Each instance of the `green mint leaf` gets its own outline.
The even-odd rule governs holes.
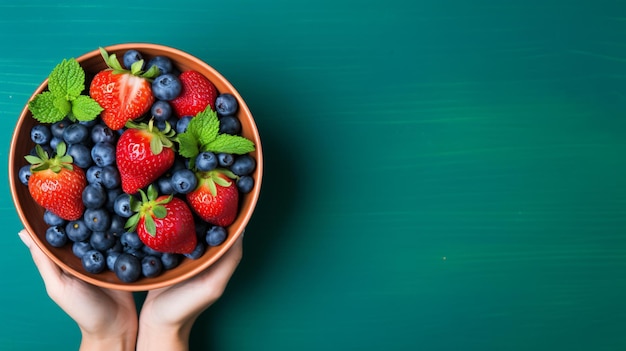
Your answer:
[[[57,96],[62,97],[66,100],[71,101],[81,94],[84,89],[85,75],[84,71],[78,62],[74,59],[65,59],[57,65],[49,75],[48,86],[48,90]]]
[[[72,103],[72,115],[75,116],[77,120],[82,121],[90,121],[96,118],[103,110],[103,109],[95,100],[88,96],[84,95],[79,95]]]
[[[71,104],[65,97],[54,94],[54,99],[53,103],[55,108],[61,112],[64,116],[67,116],[71,110]]]
[[[188,132],[182,133],[177,135],[177,139],[179,144],[179,154],[184,157],[191,159],[194,159],[199,153],[199,146],[197,138],[191,133],[187,131]]]
[[[214,140],[217,136],[219,132],[219,120],[216,112],[207,107],[208,108],[201,112],[195,117],[191,120],[190,125],[194,123],[194,131],[201,145],[206,144]]]
[[[55,102],[56,96],[51,92],[47,91],[39,94],[33,99],[28,103],[28,107],[33,116],[33,118],[42,123],[53,123],[62,120],[67,114],[55,107]]]
[[[255,149],[254,143],[250,140],[244,137],[234,135],[224,134],[219,134],[215,139],[208,143],[203,145],[203,151],[211,151],[216,153],[245,154],[254,151]]]

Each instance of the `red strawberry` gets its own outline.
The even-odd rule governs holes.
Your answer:
[[[198,172],[198,185],[196,189],[186,195],[187,200],[193,210],[204,220],[212,224],[220,226],[227,226],[233,223],[238,211],[239,192],[233,179],[237,177],[229,171],[223,170],[213,170],[206,172]]]
[[[213,110],[215,110],[215,102],[217,95],[217,90],[213,83],[199,72],[191,70],[181,73],[179,77],[182,85],[182,89],[180,95],[174,99],[169,101],[178,117],[187,116],[196,116],[199,112],[203,111],[210,105]]]
[[[89,95],[103,107],[101,116],[106,125],[113,130],[120,130],[128,121],[136,119],[148,112],[155,100],[152,91],[150,79],[154,78],[159,72],[157,67],[153,66],[146,72],[141,71],[143,60],[136,62],[132,66],[130,71],[122,68],[115,54],[109,55],[101,48],[101,53],[109,68],[97,73],[91,83]]]
[[[187,254],[192,252],[195,248],[197,244],[197,239],[194,220],[192,212],[184,201],[171,195],[167,196],[163,195],[159,197],[153,186],[149,186],[147,195],[142,191],[140,191],[142,201],[138,204],[135,198],[131,196],[131,206],[138,212],[130,218],[126,226],[130,231],[136,231],[139,237],[145,245],[153,249],[161,252]]]
[[[50,158],[48,154],[38,145],[36,146],[37,156],[27,155],[26,159],[32,164],[31,169],[32,173],[28,181],[28,186],[30,194],[38,204],[62,218],[69,221],[76,220],[82,217],[85,208],[82,199],[82,193],[87,183],[84,171],[80,168],[72,165],[72,157],[65,154],[66,146],[62,141],[57,147],[56,156]]]
[[[175,158],[175,153],[173,149],[173,144],[170,138],[175,132],[168,127],[165,131],[161,131],[152,125],[152,120],[148,125],[131,123],[129,128],[123,132],[118,141],[116,149],[116,159],[117,165],[120,175],[123,192],[130,194],[134,194],[140,189],[149,185],[168,170],[173,165]]]

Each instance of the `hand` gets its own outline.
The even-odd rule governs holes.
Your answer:
[[[242,243],[242,237],[240,237],[224,256],[205,271],[188,280],[173,286],[149,291],[147,295],[141,311],[139,333],[137,341],[137,350],[153,350],[157,349],[178,350],[188,350],[189,335],[193,324],[200,314],[220,298],[242,257],[243,250]]]
[[[19,232],[20,238],[29,249],[33,260],[44,282],[47,292],[51,299],[77,323],[82,333],[81,350],[134,350],[136,341],[137,329],[137,314],[133,295],[129,292],[99,288],[73,277],[65,272],[46,256],[34,242],[25,229]]]

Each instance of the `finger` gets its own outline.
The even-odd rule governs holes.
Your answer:
[[[23,228],[18,235],[30,251],[32,258],[39,272],[42,277],[47,288],[48,289],[60,283],[62,272],[60,268],[42,252],[38,245],[35,244],[27,231]]]

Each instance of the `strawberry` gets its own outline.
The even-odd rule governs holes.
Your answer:
[[[57,145],[56,155],[50,158],[46,151],[40,146],[36,144],[36,150],[37,156],[29,155],[24,157],[32,164],[31,169],[32,174],[28,181],[28,188],[31,195],[38,204],[62,218],[69,221],[76,220],[82,217],[85,208],[82,199],[82,193],[87,184],[85,173],[82,169],[76,166],[72,165],[72,157],[65,154],[66,150],[66,144],[62,142]]]
[[[130,71],[122,68],[115,54],[109,55],[104,49],[100,48],[102,56],[107,64],[108,68],[97,73],[91,82],[89,94],[103,109],[101,116],[105,124],[113,130],[118,130],[124,127],[128,121],[137,119],[150,110],[155,99],[152,93],[151,80],[159,74],[158,68],[154,65],[146,72],[141,71],[143,60],[138,61],[133,64]]]
[[[217,169],[207,172],[197,172],[198,186],[191,192],[186,195],[187,202],[198,216],[209,223],[220,226],[227,226],[232,224],[237,214],[238,208],[239,192],[233,179],[237,177],[230,171],[221,169]]]
[[[191,253],[197,245],[197,239],[194,220],[192,212],[183,200],[172,196],[158,195],[153,185],[150,185],[147,194],[140,189],[141,203],[131,196],[131,207],[136,213],[130,217],[126,224],[127,231],[136,231],[141,241],[148,247],[161,252],[185,254]]]
[[[185,116],[195,116],[200,112],[205,110],[209,105],[214,111],[215,107],[215,101],[217,97],[217,89],[211,81],[197,71],[192,70],[181,73],[179,77],[182,85],[181,94],[170,102],[175,112],[179,118]]]
[[[173,143],[170,138],[175,134],[168,123],[165,130],[161,131],[157,128],[153,126],[153,119],[147,124],[135,124],[131,122],[128,124],[129,128],[124,131],[117,142],[116,153],[116,161],[120,176],[123,191],[128,194],[135,194],[140,189],[150,184],[167,171],[174,164],[175,158],[175,153],[173,149]]]

